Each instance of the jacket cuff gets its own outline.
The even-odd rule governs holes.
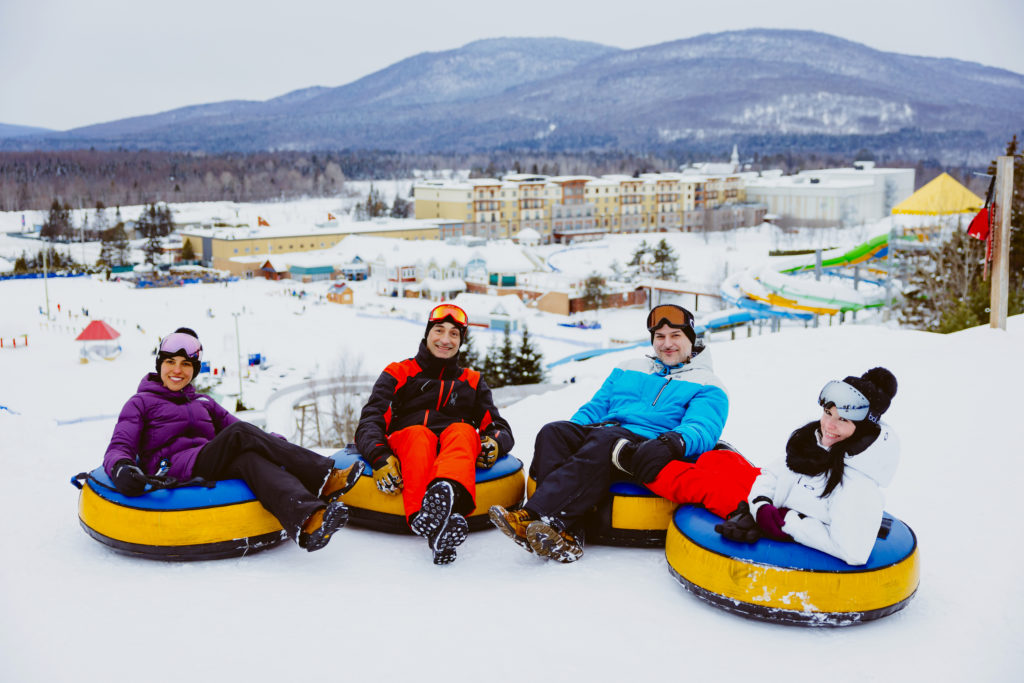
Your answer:
[[[385,445],[380,445],[372,450],[367,458],[371,466],[375,470],[385,465],[387,458],[394,454],[389,447]]]

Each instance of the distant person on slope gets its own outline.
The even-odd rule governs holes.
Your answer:
[[[697,342],[693,314],[684,308],[672,304],[656,306],[648,314],[646,327],[651,336],[653,355],[623,363],[612,372],[592,398],[567,421],[552,422],[542,427],[537,436],[529,475],[537,482],[536,490],[521,510],[511,512],[498,505],[489,510],[490,521],[524,549],[563,563],[577,560],[583,555],[583,524],[585,515],[608,494],[611,482],[632,478],[642,483],[650,482],[669,463],[692,462],[702,453],[715,447],[726,422],[729,401],[725,389],[713,371],[709,350]],[[631,461],[628,474],[617,461],[616,444],[629,446]]]
[[[151,476],[166,475],[183,481],[197,476],[209,480],[243,478],[261,504],[278,519],[286,533],[309,552],[321,549],[348,520],[348,508],[337,499],[354,485],[365,466],[359,461],[344,470],[333,468],[334,461],[291,443],[234,417],[208,396],[197,393],[191,383],[201,366],[202,346],[194,330],[182,327],[161,340],[156,355],[156,373],[148,373],[121,411],[104,458],[104,467],[119,492],[127,496],[142,495]]]
[[[694,463],[677,462],[668,464],[647,486],[654,493],[680,503],[698,504],[727,519],[715,529],[736,542],[754,542],[762,537],[797,542],[834,556],[853,566],[867,563],[882,519],[884,499],[881,489],[890,483],[899,461],[899,442],[892,428],[880,419],[898,390],[896,378],[887,369],[878,367],[859,376],[826,383],[818,397],[823,416],[795,430],[787,440],[785,457],[760,470],[735,453],[719,450],[705,453]],[[619,465],[631,472],[631,447],[626,445],[619,452]]]
[[[361,455],[371,464],[377,488],[388,495],[402,494],[405,515],[413,533],[426,538],[436,564],[447,564],[456,560],[456,547],[465,540],[469,528],[464,516],[475,509],[476,467],[489,468],[515,444],[510,428],[494,405],[489,387],[476,370],[460,367],[457,356],[468,331],[468,315],[458,306],[443,303],[430,311],[424,335],[415,357],[389,364],[380,375],[361,414],[354,439]]]

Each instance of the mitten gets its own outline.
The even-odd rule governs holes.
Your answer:
[[[792,537],[782,530],[785,523],[785,516],[789,509],[784,507],[780,509],[769,503],[765,503],[757,509],[756,518],[757,525],[764,536],[775,540],[788,541],[792,541]]]
[[[497,441],[490,436],[483,436],[481,439],[481,449],[476,461],[476,467],[483,469],[490,469],[496,462],[500,454],[500,448]]]
[[[124,459],[117,462],[113,469],[113,482],[118,492],[126,496],[138,496],[143,494],[148,481],[144,472],[133,461]]]
[[[761,532],[754,517],[750,512],[749,507],[746,501],[742,501],[734,511],[728,515],[724,521],[714,527],[716,532],[731,540],[744,543],[753,543],[761,537]]]
[[[392,454],[387,457],[383,465],[374,468],[373,475],[377,488],[382,492],[387,494],[394,495],[401,491],[403,486],[400,463],[397,457]]]

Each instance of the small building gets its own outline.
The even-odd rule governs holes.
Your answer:
[[[97,359],[112,360],[118,356],[122,350],[120,343],[116,341],[121,334],[104,321],[94,320],[76,337],[76,341],[83,342],[80,351],[80,362],[85,363]]]
[[[288,276],[288,271],[277,266],[270,260],[266,260],[260,268],[259,272],[265,279],[277,281]]]
[[[345,281],[339,281],[332,284],[328,291],[327,296],[328,301],[339,304],[350,305],[354,303],[354,293],[352,288]]]
[[[289,274],[292,279],[304,283],[308,283],[316,281],[331,280],[334,276],[334,268],[330,265],[299,265],[293,264],[289,266]]]

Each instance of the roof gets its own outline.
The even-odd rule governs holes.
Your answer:
[[[103,321],[94,320],[76,337],[76,341],[88,341],[111,340],[119,337],[120,333]]]
[[[893,207],[892,214],[937,215],[976,212],[983,207],[984,201],[946,173],[943,173],[919,189],[907,199]]]

